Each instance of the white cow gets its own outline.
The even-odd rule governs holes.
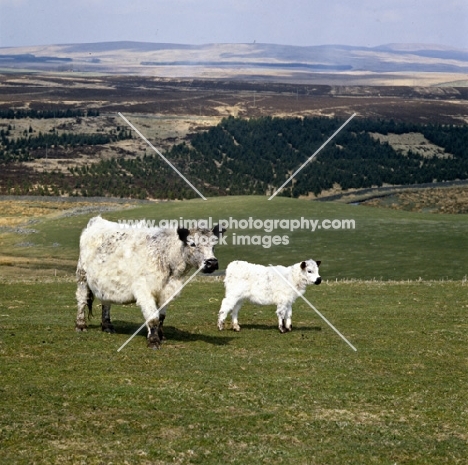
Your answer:
[[[182,285],[184,277],[192,267],[197,268],[203,266],[202,272],[210,273],[218,269],[218,262],[214,255],[214,246],[221,232],[217,225],[211,230],[200,228],[189,229],[151,228],[126,228],[122,225],[108,221],[100,217],[93,217],[80,236],[80,254],[76,273],[78,283],[76,295],[78,307],[76,326],[77,331],[86,330],[85,306],[91,314],[94,296],[102,301],[102,331],[114,332],[110,317],[110,307],[111,303],[120,304],[137,303],[141,308],[148,330],[148,347],[158,348],[163,336],[162,327],[166,311],[165,307],[160,308]]]
[[[321,262],[310,259],[287,267],[282,266],[268,267],[243,261],[233,261],[228,265],[224,282],[226,291],[218,316],[218,330],[224,330],[224,322],[230,312],[232,312],[232,328],[236,331],[241,331],[238,322],[238,313],[245,299],[260,305],[277,305],[278,326],[281,333],[292,331],[292,305],[298,296],[304,294],[307,284],[320,284],[319,266]]]

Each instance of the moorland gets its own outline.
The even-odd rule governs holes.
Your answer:
[[[2,175],[0,189],[3,194],[67,195],[148,198],[189,198],[195,195],[118,115],[123,114],[182,171],[186,173],[210,195],[245,194],[268,194],[314,151],[350,114],[357,114],[353,121],[304,174],[284,195],[315,196],[337,188],[350,189],[466,179],[466,103],[468,93],[465,87],[414,87],[400,86],[360,87],[226,81],[222,80],[174,80],[135,76],[67,76],[32,73],[19,75],[3,74],[0,84],[0,110]]]

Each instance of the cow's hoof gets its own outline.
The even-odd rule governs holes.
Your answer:
[[[156,350],[160,349],[160,342],[152,341],[148,340],[147,345],[147,347],[151,349]]]
[[[237,332],[240,332],[241,328],[238,324],[233,324],[232,329]]]
[[[75,327],[75,331],[78,332],[83,332],[87,331],[87,326],[84,324],[76,324]]]
[[[224,330],[224,322],[222,321],[218,321],[217,327],[219,328],[217,329],[221,331]]]
[[[165,338],[162,328],[160,328],[162,327],[158,328],[158,336],[161,342],[165,340],[166,340],[166,336]]]
[[[287,329],[285,327],[281,326],[279,326],[279,331],[282,335],[283,334],[287,332]]]
[[[147,344],[148,348],[155,349],[159,349],[161,344],[161,341],[158,335],[156,334],[152,334],[148,337],[147,342]]]
[[[101,327],[102,331],[110,334],[114,334],[116,332],[112,324],[101,324]]]

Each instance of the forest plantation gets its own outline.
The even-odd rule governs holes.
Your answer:
[[[468,127],[464,125],[424,125],[355,118],[282,190],[281,195],[296,197],[317,194],[338,185],[343,189],[377,187],[384,185],[407,185],[468,179]],[[109,196],[116,197],[175,199],[192,198],[198,196],[157,154],[139,153],[128,156],[101,159],[63,171],[40,172],[23,163],[47,156],[47,148],[54,147],[53,156],[58,156],[61,149],[77,154],[89,147],[104,146],[115,141],[139,137],[126,128],[92,134],[65,132],[35,133],[31,128],[20,137],[12,137],[11,128],[19,118],[82,118],[85,125],[86,119],[99,116],[99,112],[71,114],[65,110],[54,114],[0,113],[0,122],[5,122],[0,132],[0,194],[29,195]],[[229,117],[207,130],[189,135],[184,142],[173,146],[163,154],[205,195],[239,195],[246,194],[269,195],[285,182],[343,123],[341,119],[320,117],[288,118],[269,117],[250,119]],[[439,153],[426,154],[415,151],[397,149],[378,136],[410,134],[423,135],[425,141],[438,147]]]

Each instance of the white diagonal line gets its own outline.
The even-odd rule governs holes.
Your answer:
[[[174,292],[171,296],[164,304],[159,307],[163,308],[170,303],[171,300],[190,282],[202,269],[204,265],[201,265],[192,275],[178,290]],[[152,318],[154,318],[155,314],[153,313],[135,332],[117,351],[118,352],[119,352],[137,335]]]
[[[196,192],[203,200],[207,200],[200,192],[181,172],[155,147],[151,143],[128,119],[119,112],[118,114],[137,134],[157,153],[176,173]]]
[[[269,266],[296,292],[298,296],[302,298],[324,321],[351,347],[354,351],[358,351],[357,350],[333,325],[314,307],[296,288],[274,267],[270,264]]]
[[[333,134],[318,150],[305,162],[283,183],[281,187],[272,194],[268,200],[270,200],[278,194],[284,187],[287,184],[312,160],[343,128],[347,125],[356,114],[357,113],[353,113],[353,115],[337,130]]]

